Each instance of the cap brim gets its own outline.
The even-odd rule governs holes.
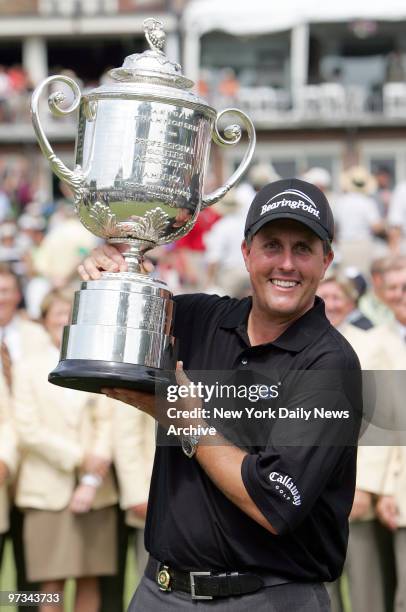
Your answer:
[[[326,240],[331,241],[331,239],[324,227],[323,227],[317,222],[309,218],[305,218],[301,215],[296,214],[293,212],[277,212],[259,219],[248,231],[247,235],[253,236],[265,225],[279,219],[292,219],[306,226],[310,229],[322,240]]]

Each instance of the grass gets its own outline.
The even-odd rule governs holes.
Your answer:
[[[0,591],[4,591],[15,590],[15,586],[16,582],[15,577],[15,572],[12,553],[10,540],[7,540],[5,546],[3,557],[3,562],[0,568]],[[13,606],[4,606],[0,605],[0,610],[10,612],[17,612],[17,608]]]
[[[12,552],[10,540],[7,540],[4,552],[3,561],[0,571],[0,591],[5,591],[16,590],[16,577]],[[128,547],[125,583],[125,590],[124,597],[125,609],[127,609],[132,596],[138,583],[138,578],[136,570],[136,563],[133,543]],[[73,580],[68,580],[65,588],[64,597],[64,612],[74,612],[74,604],[75,586]],[[7,605],[7,606],[0,605],[0,612],[18,612],[16,607]]]

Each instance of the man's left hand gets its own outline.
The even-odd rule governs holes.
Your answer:
[[[116,388],[103,388],[102,392],[110,398],[120,401],[135,407],[157,419],[155,403],[155,395],[148,393],[136,390]]]
[[[163,405],[162,402],[157,402],[154,394],[144,392],[136,390],[116,388],[103,388],[102,392],[109,397],[116,400],[121,401],[137,408],[154,418],[162,425],[167,425],[166,411],[162,409]],[[175,373],[177,384],[188,386],[191,382],[187,376],[183,369],[183,362],[178,360]],[[190,398],[179,398],[177,404],[178,408],[185,410],[196,407],[196,399]],[[161,409],[158,409],[157,404],[161,406]]]

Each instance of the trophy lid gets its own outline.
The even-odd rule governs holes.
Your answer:
[[[165,33],[163,29],[163,22],[154,18],[147,18],[143,23],[146,38],[150,48],[142,53],[133,54],[126,57],[122,67],[113,69],[109,73],[112,78],[118,81],[130,83],[145,82],[173,87],[180,89],[190,89],[194,85],[193,81],[183,76],[180,65],[175,62],[170,61],[163,51],[165,43]]]

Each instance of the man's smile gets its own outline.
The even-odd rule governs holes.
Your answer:
[[[289,280],[285,279],[271,278],[270,280],[271,284],[272,284],[280,289],[284,289],[282,290],[288,289],[288,290],[296,287],[302,284],[298,281],[289,279]]]

